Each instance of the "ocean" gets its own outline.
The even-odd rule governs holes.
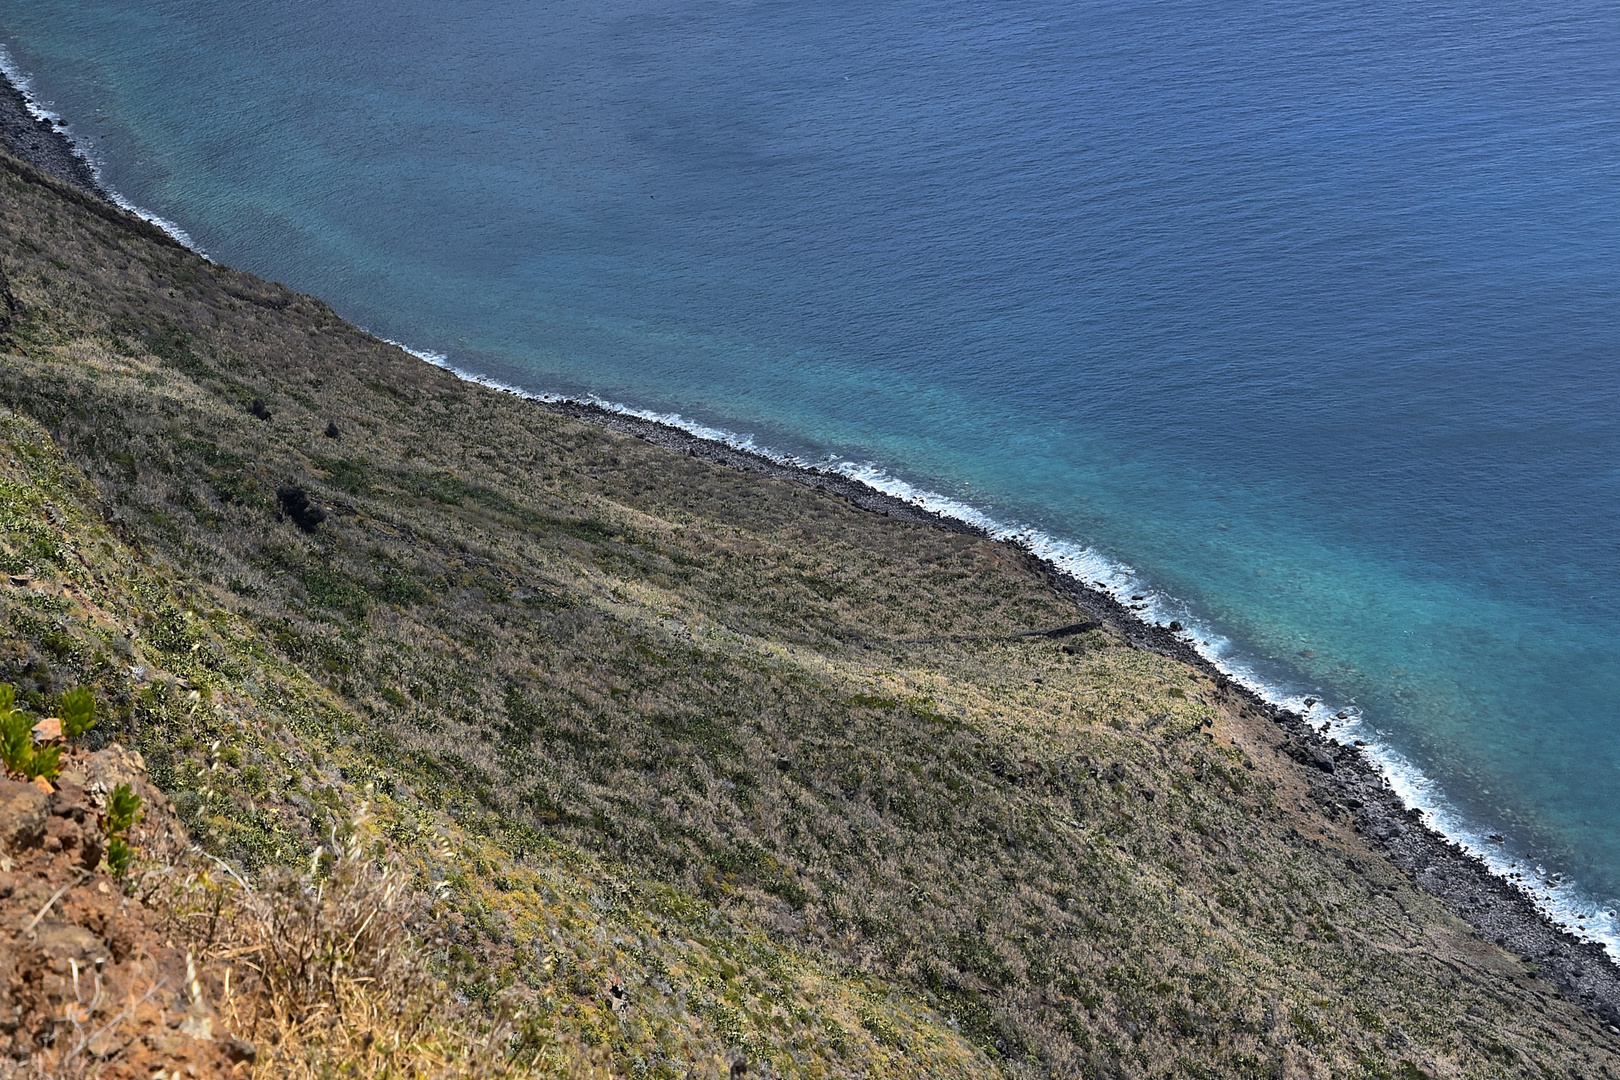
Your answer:
[[[594,397],[867,479],[1023,541],[1161,621],[1183,621],[1207,654],[1250,683],[1368,749],[1436,825],[1527,886],[1549,912],[1620,953],[1620,409],[1620,7],[1586,0],[1482,6],[1457,2],[1231,3],[602,0],[587,4],[122,0],[0,0],[5,65],[43,108],[63,117],[109,186],[216,258],[323,297],[350,320],[459,370],[535,393]]]

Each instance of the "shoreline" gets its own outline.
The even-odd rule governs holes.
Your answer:
[[[92,200],[83,204],[105,217],[108,206],[136,220],[162,237],[162,243],[183,247],[208,260],[208,256],[180,226],[138,207],[102,182],[99,168],[74,140],[64,120],[38,105],[14,75],[14,62],[4,45],[0,43],[0,147],[36,170],[72,190],[76,195]]]
[[[1620,967],[1599,943],[1581,940],[1536,907],[1532,898],[1424,821],[1422,811],[1407,808],[1379,766],[1359,748],[1328,739],[1297,712],[1276,705],[1225,672],[1169,628],[1147,621],[1108,593],[1082,581],[1018,542],[1004,540],[1040,566],[1052,584],[1085,614],[1122,632],[1129,644],[1191,665],[1241,702],[1242,711],[1268,719],[1283,738],[1273,748],[1307,768],[1316,813],[1331,822],[1348,822],[1359,836],[1424,891],[1434,896],[1483,938],[1538,965],[1541,975],[1607,1023],[1620,1028]],[[752,474],[786,480],[841,496],[867,512],[997,540],[984,528],[918,506],[849,477],[792,464],[663,422],[576,399],[554,399],[502,386],[490,386],[550,411],[631,435],[667,449]],[[1301,835],[1300,843],[1317,842]]]
[[[115,206],[118,201],[101,185],[89,160],[82,154],[64,128],[30,108],[31,100],[16,83],[9,72],[0,70],[0,143],[11,153],[45,174]]]
[[[786,480],[844,496],[862,510],[1008,543],[1040,566],[1052,584],[1085,614],[1122,632],[1129,644],[1186,663],[1210,677],[1223,691],[1239,700],[1244,713],[1269,719],[1283,739],[1272,748],[1307,768],[1315,813],[1331,822],[1348,822],[1360,838],[1486,940],[1537,965],[1541,976],[1612,1027],[1620,1028],[1620,966],[1600,943],[1582,940],[1537,908],[1531,896],[1495,873],[1480,859],[1424,822],[1421,810],[1407,808],[1380,768],[1362,749],[1326,738],[1299,713],[1275,704],[1222,670],[1174,631],[1146,620],[1107,592],[1088,584],[1018,542],[997,538],[981,527],[925,509],[850,478],[784,462],[659,421],[572,399],[551,399],[506,387],[497,387],[545,409],[640,438],[671,450],[745,472]],[[1301,835],[1299,843],[1319,842]]]
[[[1486,939],[1538,965],[1541,975],[1590,1012],[1620,1029],[1620,965],[1596,942],[1583,941],[1538,908],[1529,894],[1491,871],[1485,862],[1425,823],[1421,811],[1406,808],[1383,771],[1363,750],[1326,738],[1299,713],[1275,704],[1225,671],[1172,630],[1149,621],[1110,594],[1083,581],[1014,538],[998,537],[979,525],[921,507],[853,477],[788,462],[662,421],[590,402],[533,394],[458,371],[440,359],[389,343],[465,380],[519,396],[549,411],[601,426],[740,471],[790,481],[836,494],[872,513],[1006,542],[1042,567],[1052,584],[1086,614],[1119,630],[1130,644],[1186,663],[1211,677],[1218,687],[1238,700],[1244,713],[1269,719],[1283,738],[1274,748],[1308,768],[1315,813],[1330,822],[1348,821],[1364,841]],[[28,99],[5,72],[0,72],[0,143],[34,169],[102,207],[96,210],[162,235],[165,242],[181,246],[183,240],[109,193],[63,127],[30,111]],[[1319,843],[1301,835],[1299,844]]]

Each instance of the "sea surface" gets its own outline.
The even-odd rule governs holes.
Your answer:
[[[1367,741],[1409,799],[1620,956],[1620,614],[1620,8],[1610,2],[1259,2],[560,0],[544,4],[402,0],[0,0],[0,43],[40,106],[63,117],[111,187],[218,258],[322,296],[353,321],[465,371],[538,393],[589,396],[672,417],[974,515],[1192,631],[1207,653],[1283,702],[1321,698],[1311,714],[1343,739]]]

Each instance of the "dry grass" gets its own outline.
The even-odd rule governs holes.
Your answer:
[[[233,875],[195,874],[176,901],[205,902],[209,934],[194,941],[203,969],[217,989],[216,1006],[224,1028],[241,1033],[259,1048],[258,1075],[314,1080],[332,1076],[413,1079],[611,1075],[610,1055],[578,1045],[554,1045],[545,1053],[521,1046],[521,1013],[506,1008],[487,1011],[458,1004],[430,964],[417,935],[424,901],[401,866],[378,863],[364,853],[358,836],[317,848],[308,872],[269,872],[252,886]]]
[[[412,890],[407,872],[366,855],[357,839],[320,847],[307,873],[272,872],[251,883],[193,851],[172,862],[147,861],[129,888],[146,896],[145,909],[166,926],[167,945],[184,951],[184,969],[139,973],[122,991],[127,1000],[109,1002],[99,968],[73,972],[78,1005],[69,1005],[54,1044],[25,1061],[0,1061],[0,1076],[22,1080],[88,1080],[157,1075],[189,1076],[252,1075],[293,1080],[366,1077],[426,1080],[612,1076],[611,1053],[559,1038],[539,1048],[525,1042],[521,1010],[476,1008],[457,1001],[432,968],[418,937],[424,897]],[[159,1007],[185,1009],[165,1024]]]

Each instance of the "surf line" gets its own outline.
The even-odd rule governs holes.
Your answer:
[[[61,115],[42,102],[33,91],[32,81],[18,66],[13,56],[4,44],[0,44],[0,75],[21,98],[26,112],[33,120],[45,122],[47,137],[69,156],[81,162],[88,171],[92,189],[87,193],[103,198],[141,220],[161,230],[182,246],[211,262],[210,257],[178,223],[140,207],[106,182],[101,163],[74,135],[71,127]]]
[[[1014,545],[1034,557],[1070,587],[1107,598],[1116,617],[1134,621],[1146,632],[1173,643],[1170,652],[1210,668],[1264,704],[1301,720],[1316,736],[1362,756],[1410,812],[1443,843],[1455,846],[1501,884],[1525,900],[1548,925],[1584,943],[1601,947],[1611,961],[1620,965],[1620,914],[1582,894],[1575,882],[1547,873],[1533,881],[1522,871],[1537,860],[1522,852],[1515,857],[1469,825],[1447,801],[1438,785],[1397,749],[1371,736],[1365,717],[1354,704],[1335,706],[1309,692],[1263,680],[1233,641],[1206,628],[1186,604],[1147,587],[1133,567],[1086,546],[1056,538],[1033,526],[1003,522],[960,500],[912,485],[877,465],[830,457],[812,461],[759,444],[753,437],[718,428],[679,415],[639,408],[590,394],[580,396],[529,390],[455,365],[445,353],[414,348],[392,339],[381,340],[462,380],[525,399],[548,408],[645,437],[654,428],[729,450],[728,463],[747,468],[747,459],[812,480],[838,480],[838,489],[861,488],[885,502],[915,509],[917,517]],[[889,510],[856,497],[856,503],[888,514]]]

